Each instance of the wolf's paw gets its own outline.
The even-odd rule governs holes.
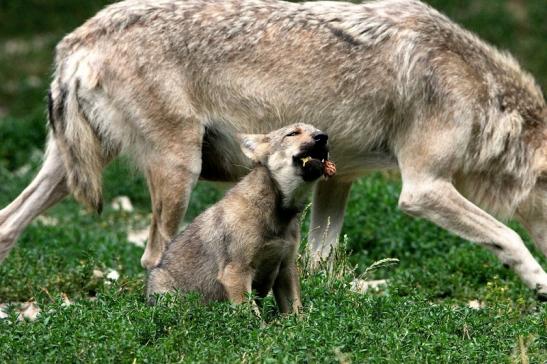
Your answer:
[[[535,292],[536,290],[536,295],[539,301],[543,302],[547,302],[547,284],[537,284],[536,287]]]
[[[141,259],[141,266],[146,269],[149,270],[153,269],[155,267],[160,263],[161,259],[161,254],[151,254],[146,249]]]

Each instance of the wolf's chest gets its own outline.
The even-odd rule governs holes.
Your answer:
[[[264,243],[259,251],[255,254],[254,265],[255,271],[253,279],[253,289],[264,294],[268,292],[272,287],[278,274],[279,270],[283,263],[292,253],[296,247],[297,240],[281,239],[272,239],[265,242]]]
[[[270,239],[264,242],[255,253],[254,262],[257,270],[268,270],[269,267],[277,267],[281,261],[285,259],[287,256],[294,248],[297,243],[295,239],[276,238],[274,239]]]

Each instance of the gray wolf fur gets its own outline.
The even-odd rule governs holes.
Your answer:
[[[188,227],[167,246],[159,265],[150,271],[147,292],[149,302],[154,303],[154,294],[177,290],[182,293],[196,291],[202,294],[204,300],[229,300],[235,303],[242,303],[253,289],[261,299],[272,290],[281,313],[297,312],[301,305],[298,273],[295,262],[300,240],[299,214],[304,208],[307,194],[311,189],[313,182],[323,175],[323,165],[321,161],[328,159],[327,136],[310,125],[296,124],[272,132],[267,135],[248,135],[243,137],[243,150],[256,164],[252,171],[227,193],[225,197],[196,218]],[[303,161],[302,157],[317,157],[309,161]]]
[[[352,4],[340,2],[292,3],[262,0],[128,0],[107,7],[62,40],[56,48],[55,71],[50,93],[50,135],[43,169],[15,201],[0,212],[0,256],[4,257],[26,225],[38,214],[70,192],[80,201],[94,209],[101,209],[101,168],[119,153],[131,154],[148,179],[153,213],[149,240],[141,262],[148,269],[158,264],[166,243],[173,237],[186,210],[189,195],[198,178],[214,180],[236,180],[244,174],[248,163],[238,147],[236,133],[258,133],[283,127],[293,120],[313,120],[316,126],[330,135],[331,153],[338,166],[337,177],[317,183],[314,193],[309,244],[316,261],[328,255],[338,238],[342,226],[345,204],[352,182],[369,169],[399,168],[404,183],[398,206],[405,212],[428,220],[490,250],[517,273],[527,286],[547,294],[547,274],[526,248],[520,236],[500,221],[515,216],[525,225],[542,253],[547,254],[547,108],[540,88],[511,56],[494,48],[418,0],[383,0]]]

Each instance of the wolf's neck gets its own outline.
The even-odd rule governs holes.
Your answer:
[[[273,173],[270,172],[272,182],[276,185],[279,192],[279,196],[281,199],[281,204],[283,208],[290,210],[295,210],[302,211],[304,208],[310,191],[313,185],[313,182],[306,182],[299,178],[294,178],[294,175],[287,179],[284,175],[277,176]]]
[[[240,193],[244,194],[250,200],[259,205],[263,205],[264,211],[270,210],[271,213],[284,220],[294,218],[304,209],[308,194],[311,187],[309,183],[303,183],[293,186],[281,186],[277,183],[268,169],[261,165],[257,165],[241,182],[241,186]]]

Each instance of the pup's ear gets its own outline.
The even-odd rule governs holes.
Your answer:
[[[269,143],[268,145],[269,138],[264,134],[238,134],[241,142],[241,149],[246,156],[255,162],[264,162],[268,149]]]

